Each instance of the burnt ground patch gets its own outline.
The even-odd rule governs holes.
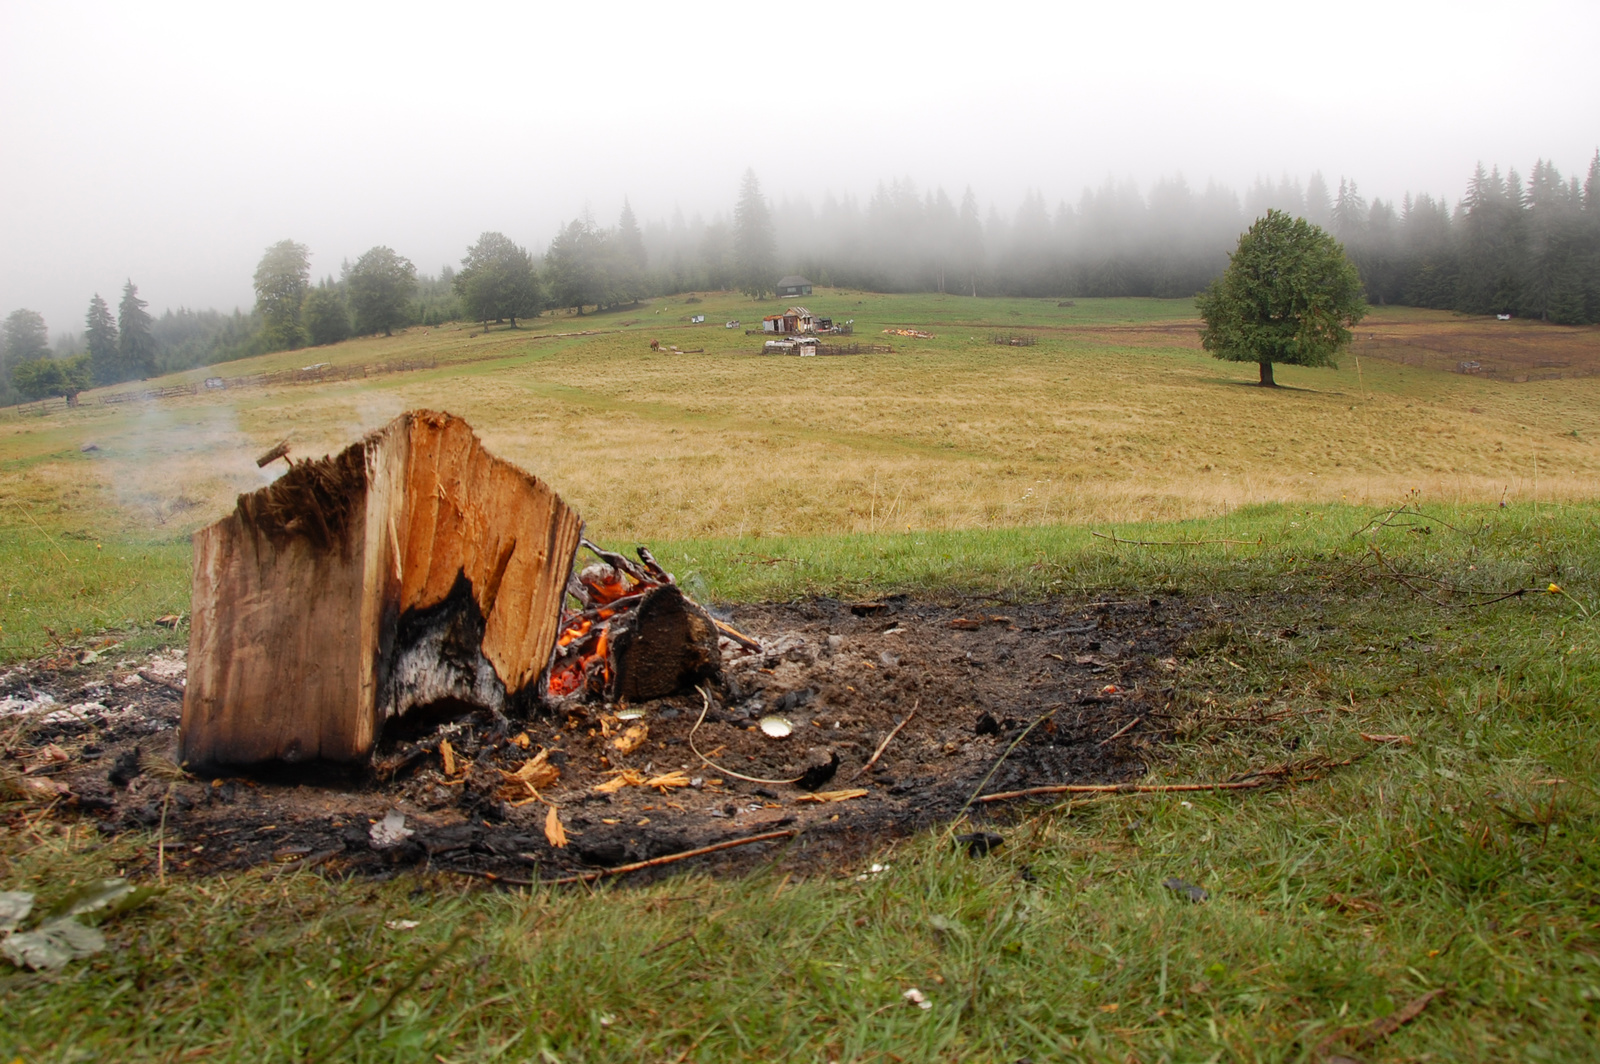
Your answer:
[[[951,819],[1026,727],[1048,713],[1000,763],[984,790],[1131,779],[1143,773],[1173,700],[1176,657],[1212,614],[1207,606],[1172,595],[1002,603],[995,600],[897,598],[868,603],[824,599],[735,607],[725,618],[763,644],[752,653],[724,640],[724,676],[708,691],[625,707],[595,705],[567,716],[504,720],[469,714],[427,731],[387,735],[370,770],[195,778],[173,763],[181,704],[182,651],[134,661],[105,649],[85,664],[69,653],[0,674],[0,768],[12,782],[55,791],[49,816],[81,818],[108,834],[160,829],[167,872],[192,875],[316,866],[336,875],[383,876],[407,867],[530,880],[595,870],[776,830],[794,830],[794,837],[699,858],[696,866],[720,871],[774,858],[800,872],[846,863],[910,832]],[[531,790],[507,778],[541,750],[560,778]],[[403,815],[405,834],[379,847],[373,828],[393,811]],[[564,849],[548,842],[544,826],[553,804],[569,839]],[[884,738],[915,710],[870,771],[862,771]],[[783,717],[791,734],[774,739],[760,725],[770,716]],[[11,808],[39,816],[39,801]],[[618,777],[661,783],[617,786]]]

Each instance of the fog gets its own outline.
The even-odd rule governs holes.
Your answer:
[[[983,206],[1010,216],[1033,190],[1051,206],[1116,177],[1146,186],[1180,174],[1196,189],[1215,181],[1243,196],[1258,178],[1353,177],[1370,198],[1427,192],[1454,204],[1478,162],[1526,170],[1540,157],[1581,176],[1600,141],[1600,6],[1589,0],[1541,3],[1146,4],[501,4],[104,4],[7,0],[0,8],[0,314],[24,306],[43,312],[52,333],[80,331],[91,294],[113,299],[129,277],[154,310],[251,305],[251,274],[265,246],[287,237],[309,245],[318,277],[377,243],[392,246],[430,274],[457,261],[479,232],[495,228],[539,253],[563,222],[589,211],[609,225],[627,196],[642,222],[730,212],[743,170],[753,167],[770,201],[870,196],[880,182],[903,177],[958,200],[970,185]]]

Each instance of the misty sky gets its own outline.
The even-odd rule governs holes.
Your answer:
[[[966,185],[1008,215],[1028,187],[1055,203],[1113,175],[1144,183],[1180,171],[1196,188],[1213,178],[1241,192],[1259,175],[1351,175],[1368,198],[1422,190],[1456,201],[1477,161],[1528,170],[1539,156],[1580,177],[1600,141],[1600,2],[1532,3],[1023,3],[559,4],[533,3],[100,3],[0,1],[0,315],[22,305],[43,312],[54,334],[81,331],[87,299],[97,290],[112,303],[130,276],[152,309],[250,306],[250,277],[264,247],[286,236],[310,245],[319,277],[377,243],[389,244],[431,274],[489,228],[542,252],[559,223],[589,210],[611,225],[626,194],[642,219],[729,210],[743,169],[754,166],[769,196],[868,195],[879,180],[900,176],[959,195]]]

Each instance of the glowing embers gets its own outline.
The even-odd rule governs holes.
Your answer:
[[[583,540],[581,545],[600,559],[569,579],[567,591],[577,608],[564,609],[546,685],[550,700],[640,701],[672,694],[720,671],[717,625],[703,609],[685,597],[645,547],[638,548],[639,564]]]

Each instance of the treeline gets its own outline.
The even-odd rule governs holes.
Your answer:
[[[1477,169],[1455,206],[1426,194],[1367,202],[1352,180],[1258,181],[1243,197],[1214,183],[1195,191],[1181,177],[1159,181],[1145,191],[1131,181],[1112,181],[1053,207],[1033,191],[1009,218],[981,206],[970,188],[956,201],[942,189],[920,190],[908,179],[883,184],[864,202],[829,195],[817,207],[802,198],[770,204],[752,170],[745,172],[731,214],[640,223],[626,200],[615,226],[603,226],[587,215],[564,225],[538,256],[496,231],[482,234],[455,268],[421,276],[408,258],[380,245],[313,284],[307,247],[288,239],[266,249],[253,279],[257,302],[249,313],[178,310],[152,319],[130,280],[114,315],[98,294],[89,301],[84,332],[51,350],[42,317],[27,309],[6,318],[0,362],[0,400],[72,394],[89,384],[107,384],[269,351],[340,342],[350,336],[456,320],[514,323],[553,307],[584,311],[632,304],[648,296],[727,289],[768,296],[782,273],[802,272],[815,284],[886,292],[945,291],[974,296],[1191,296],[1222,272],[1242,230],[1272,207],[1303,218],[1334,234],[1358,268],[1368,300],[1477,313],[1505,313],[1568,324],[1600,322],[1600,156],[1597,152],[1583,181],[1540,159],[1525,183],[1516,170]]]

